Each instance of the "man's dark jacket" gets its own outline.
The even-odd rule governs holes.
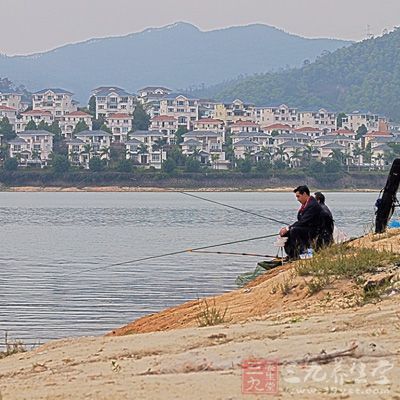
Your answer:
[[[311,237],[315,237],[318,233],[321,223],[321,214],[322,210],[319,204],[314,197],[310,197],[304,209],[300,209],[297,216],[297,221],[290,226],[290,230],[299,228],[302,230],[307,230],[310,236]]]

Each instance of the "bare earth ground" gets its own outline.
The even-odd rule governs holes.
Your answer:
[[[142,318],[103,337],[68,339],[50,342],[30,352],[17,354],[0,360],[0,389],[2,400],[15,399],[216,399],[264,399],[273,388],[264,384],[272,377],[264,370],[245,370],[241,367],[249,360],[268,360],[279,370],[277,399],[400,399],[400,323],[399,290],[392,289],[379,303],[362,305],[360,301],[360,288],[349,281],[339,280],[313,296],[308,293],[305,278],[294,274],[295,262],[270,271],[246,287],[208,300],[209,305],[218,310],[226,310],[225,323],[217,326],[197,328],[197,317],[204,308],[204,301],[194,301]],[[379,237],[370,235],[352,243],[356,246],[374,247],[400,252],[400,230],[395,230]],[[252,393],[242,394],[242,388]]]

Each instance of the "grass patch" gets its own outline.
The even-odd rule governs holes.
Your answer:
[[[199,327],[212,326],[220,324],[226,322],[226,315],[228,308],[227,306],[223,309],[216,307],[215,299],[213,299],[213,304],[209,306],[209,304],[205,298],[201,304],[199,300],[200,311],[196,317],[197,322]]]
[[[337,279],[352,279],[359,285],[363,280],[362,275],[366,273],[374,273],[381,267],[385,267],[400,263],[400,255],[387,251],[379,251],[375,249],[367,248],[353,248],[345,244],[338,244],[322,250],[316,254],[313,258],[305,260],[300,260],[296,270],[299,276],[312,276],[312,279],[306,282],[310,294],[315,294]]]
[[[20,341],[9,341],[7,331],[5,334],[5,349],[4,351],[0,351],[0,359],[19,353],[26,352],[27,350],[24,344]]]

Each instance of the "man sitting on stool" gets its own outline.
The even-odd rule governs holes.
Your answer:
[[[289,237],[285,245],[285,251],[290,259],[298,259],[300,254],[306,250],[317,237],[320,230],[321,221],[320,220],[322,210],[316,199],[310,196],[310,191],[306,185],[298,186],[294,191],[297,200],[302,204],[297,215],[297,221],[287,227],[281,228],[279,235],[282,237]]]

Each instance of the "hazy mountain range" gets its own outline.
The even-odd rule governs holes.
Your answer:
[[[213,84],[239,76],[278,70],[302,65],[305,60],[313,61],[320,55],[351,44],[347,41],[330,39],[309,39],[290,34],[276,28],[259,24],[233,27],[205,32],[190,24],[181,22],[161,28],[151,28],[139,33],[118,37],[95,39],[75,44],[70,44],[47,52],[24,56],[0,56],[0,76],[8,78],[17,84],[22,84],[32,91],[48,87],[60,87],[74,92],[77,99],[85,104],[92,89],[101,85],[116,85],[133,92],[141,87],[149,85],[162,85],[174,89]]]

